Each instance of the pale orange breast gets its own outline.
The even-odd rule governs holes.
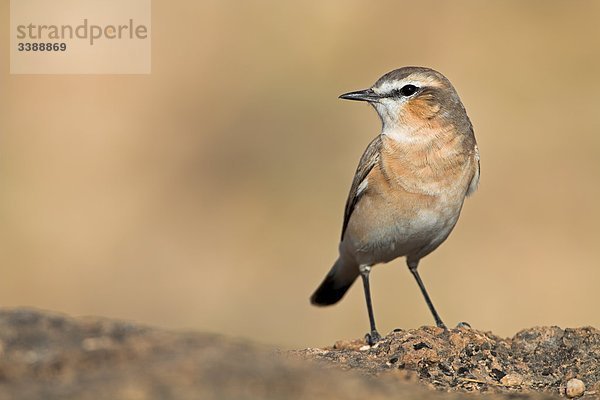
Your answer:
[[[465,136],[457,134],[451,129],[423,129],[418,138],[408,143],[400,143],[388,138],[384,138],[381,159],[382,172],[392,186],[399,186],[407,192],[434,195],[453,192],[464,195],[472,177],[475,171],[472,146]]]

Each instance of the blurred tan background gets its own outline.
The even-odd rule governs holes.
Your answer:
[[[95,314],[136,320],[171,328],[214,331],[289,347],[323,346],[337,339],[363,336],[369,327],[361,288],[357,284],[341,304],[325,310],[311,307],[307,299],[336,257],[345,199],[359,156],[380,127],[376,113],[365,105],[337,100],[340,93],[367,87],[385,72],[404,65],[424,65],[440,70],[454,83],[474,124],[481,152],[482,174],[480,190],[468,200],[457,228],[445,244],[422,262],[420,270],[441,315],[450,326],[466,320],[476,327],[507,336],[533,325],[600,326],[599,210],[600,198],[600,1],[335,1],[153,1],[153,64],[150,76],[9,76],[8,29],[0,29],[0,305],[27,305],[79,315]],[[374,308],[382,331],[432,324],[432,318],[402,259],[373,272]],[[1,26],[8,26],[9,0],[1,0]]]

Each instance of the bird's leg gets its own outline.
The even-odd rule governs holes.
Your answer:
[[[413,275],[417,282],[421,291],[430,310],[434,318],[436,325],[441,328],[447,329],[445,325],[439,316],[432,302],[422,281],[417,270],[418,266],[418,261],[411,260],[407,262],[410,271]]]
[[[372,306],[370,291],[369,278],[369,274],[372,266],[362,265],[358,267],[363,281],[364,290],[366,301],[370,324],[371,332],[366,334],[365,339],[369,345],[373,345],[378,342],[381,338],[380,334],[377,332],[375,322]]]

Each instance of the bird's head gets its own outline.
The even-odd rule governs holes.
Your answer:
[[[432,69],[421,67],[404,67],[385,74],[374,85],[368,89],[346,93],[339,98],[350,100],[365,101],[371,104],[377,111],[383,123],[383,132],[394,135],[411,135],[425,127],[434,128],[441,127],[449,123],[453,124],[457,128],[470,127],[470,123],[458,95],[449,80],[440,73]]]

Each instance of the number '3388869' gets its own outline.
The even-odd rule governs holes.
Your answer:
[[[64,43],[41,43],[33,42],[35,43],[23,42],[19,42],[17,46],[18,51],[24,51],[28,52],[31,51],[38,52],[36,51],[44,52],[44,51],[48,52],[52,52],[52,51],[56,52],[60,51],[64,52],[67,48],[67,44],[63,42]]]

